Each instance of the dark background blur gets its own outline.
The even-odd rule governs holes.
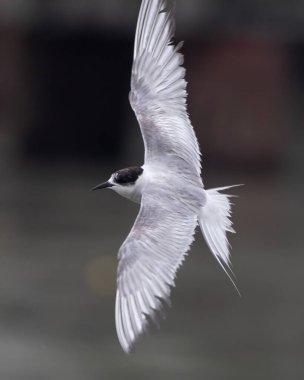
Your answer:
[[[235,199],[234,220],[238,234],[231,237],[234,268],[242,295],[240,299],[212,257],[199,233],[185,264],[178,274],[177,288],[173,290],[173,304],[160,328],[138,345],[134,355],[126,356],[117,342],[114,321],[116,254],[133,223],[139,207],[109,191],[91,193],[88,189],[107,178],[115,169],[143,163],[143,148],[137,123],[128,104],[128,96],[134,33],[140,1],[112,0],[0,0],[0,380],[39,379],[186,379],[299,380],[304,378],[303,222],[304,154],[303,113],[304,85],[304,2],[285,0],[177,0],[177,40],[185,39],[185,62],[189,84],[189,111],[202,148],[205,187],[245,183],[245,187],[232,190],[241,197]]]

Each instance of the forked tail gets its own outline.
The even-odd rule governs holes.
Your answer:
[[[223,187],[206,190],[206,202],[200,213],[199,220],[200,227],[206,241],[212,253],[233,284],[239,295],[240,293],[233,278],[234,276],[231,268],[231,264],[229,248],[230,247],[227,236],[227,232],[236,233],[232,227],[231,214],[231,204],[230,199],[234,195],[223,194],[221,191],[240,185],[235,185],[233,186]]]

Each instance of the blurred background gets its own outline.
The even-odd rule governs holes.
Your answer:
[[[160,328],[138,345],[133,355],[124,355],[117,341],[114,322],[114,309],[117,251],[131,228],[138,210],[137,206],[109,191],[90,193],[90,188],[104,180],[116,169],[143,163],[143,147],[137,123],[128,103],[128,97],[134,33],[140,1],[112,0],[0,0],[0,378],[4,380],[65,379],[194,379],[299,380],[304,378],[303,219],[304,111],[304,2],[285,0],[177,0],[177,41],[183,38],[189,95],[189,112],[202,148],[205,187],[245,183],[245,187],[233,189],[236,195],[233,220],[238,233],[231,238],[234,269],[242,296],[238,297],[228,279],[212,257],[198,230],[196,241],[177,279],[177,286],[172,295],[173,306]]]

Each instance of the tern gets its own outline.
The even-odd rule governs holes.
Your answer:
[[[180,51],[182,43],[175,45],[172,41],[175,31],[174,6],[166,0],[142,0],[137,23],[131,80],[130,103],[136,115],[143,138],[145,152],[143,165],[119,170],[111,175],[107,181],[97,186],[92,190],[110,188],[122,196],[140,204],[140,210],[131,231],[119,250],[118,256],[117,285],[115,308],[115,319],[118,338],[123,350],[128,353],[161,311],[164,302],[168,302],[177,271],[184,259],[194,239],[194,234],[198,224],[212,253],[234,284],[233,280],[228,273],[231,267],[227,232],[234,232],[232,227],[230,195],[220,192],[233,186],[205,190],[201,177],[201,155],[197,139],[187,112],[185,70],[183,66],[183,56]]]

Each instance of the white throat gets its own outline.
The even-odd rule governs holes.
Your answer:
[[[140,203],[141,201],[142,192],[144,180],[143,181],[144,174],[144,172],[137,180],[134,184],[126,184],[124,185],[116,184],[113,178],[111,177],[109,181],[114,185],[110,188],[113,190],[118,194],[136,203]]]

